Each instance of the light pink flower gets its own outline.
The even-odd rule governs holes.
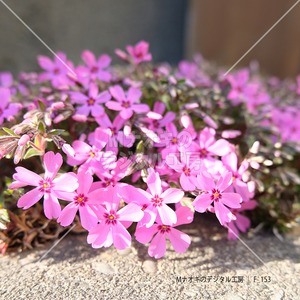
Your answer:
[[[117,101],[109,101],[105,104],[109,109],[117,111],[120,111],[120,115],[124,120],[130,119],[134,112],[138,114],[141,113],[147,113],[149,110],[149,106],[145,104],[139,104],[140,99],[142,95],[142,91],[136,88],[130,87],[126,95],[122,87],[118,85],[111,87],[109,90],[111,94]]]
[[[99,93],[99,89],[97,85],[93,83],[91,83],[89,87],[88,93],[87,95],[80,92],[70,92],[71,98],[72,103],[75,103],[80,105],[76,110],[76,115],[82,115],[87,117],[90,113],[93,117],[101,116],[106,113],[105,112],[103,107],[101,104],[108,102],[111,98],[110,92],[106,91]]]
[[[253,210],[257,206],[257,202],[255,200],[251,200],[249,201],[241,204],[241,208],[235,209],[232,210],[232,214],[234,215],[236,219],[227,224],[228,230],[228,239],[231,240],[236,240],[239,235],[239,231],[244,232],[246,232],[249,228],[251,224],[250,219],[247,217],[241,214],[240,212],[247,210]]]
[[[135,136],[131,133],[131,130],[127,130],[128,126],[124,126],[125,122],[125,120],[120,116],[118,114],[112,123],[106,114],[102,116],[97,118],[96,119],[97,123],[102,127],[100,128],[105,128],[109,129],[109,133],[110,137],[106,145],[106,150],[108,151],[112,151],[117,154],[118,152],[119,147],[118,142],[123,146],[128,148],[132,147],[133,144],[135,140]],[[123,131],[121,129],[124,127]]]
[[[5,119],[9,121],[12,121],[14,116],[19,112],[22,107],[22,105],[18,103],[11,103],[11,94],[10,89],[6,88],[0,87],[0,125],[4,122],[4,118]]]
[[[199,158],[203,161],[203,164],[209,172],[214,174],[218,172],[218,170],[222,167],[222,163],[215,156],[223,156],[231,152],[231,146],[229,142],[224,139],[215,140],[216,131],[212,128],[205,127],[199,134],[198,140],[193,143],[190,148],[192,152],[197,153]]]
[[[120,194],[118,187],[110,187],[101,190],[101,197],[103,205],[97,206],[97,211],[96,211],[99,223],[88,232],[87,242],[92,245],[93,248],[109,247],[113,244],[117,249],[122,250],[129,246],[131,242],[131,236],[126,229],[133,222],[138,222],[143,216],[143,212],[137,204],[131,203],[127,205],[119,210],[119,205],[122,198],[122,194]]]
[[[180,153],[180,157],[181,161],[178,160],[177,155],[173,154],[168,154],[165,161],[167,165],[178,173],[180,173],[180,183],[183,190],[187,191],[191,191],[195,190],[196,175],[200,173],[201,167],[201,163],[200,159],[193,159],[192,153],[181,151]]]
[[[59,223],[63,226],[69,226],[73,221],[78,210],[79,212],[82,227],[88,230],[95,226],[98,221],[96,214],[93,209],[93,205],[99,204],[97,192],[92,190],[93,178],[89,173],[79,172],[77,175],[79,186],[75,192],[65,194],[63,199],[70,202],[62,211],[57,221]]]
[[[53,61],[48,57],[42,55],[38,56],[38,62],[40,66],[45,72],[41,73],[39,78],[42,82],[47,80],[51,81],[52,86],[59,89],[65,89],[74,84],[73,83],[68,76],[68,74],[74,72],[74,68],[72,62],[68,61],[66,55],[61,52],[57,52],[55,57]]]
[[[225,167],[228,171],[232,172],[232,187],[233,191],[234,191],[242,196],[243,200],[243,201],[247,201],[253,196],[251,192],[249,191],[248,184],[243,181],[242,177],[245,172],[248,168],[249,164],[245,159],[238,168],[238,160],[237,156],[233,151],[225,156],[222,157],[222,161]]]
[[[148,249],[148,254],[152,257],[157,259],[163,257],[166,252],[166,239],[169,239],[173,247],[176,252],[181,253],[185,252],[189,246],[191,242],[190,237],[186,234],[174,228],[175,227],[183,224],[187,224],[193,222],[193,213],[190,208],[182,206],[176,210],[177,221],[173,226],[163,224],[158,217],[157,223],[148,228],[138,224],[135,234],[137,241],[138,241],[144,244],[151,242]],[[153,239],[151,238],[155,235]]]
[[[127,49],[128,54],[123,51],[117,48],[115,52],[121,59],[126,60],[136,65],[141,63],[142,62],[152,61],[152,56],[149,52],[149,43],[148,43],[144,41],[141,41],[134,46],[130,45],[126,46],[126,51]]]
[[[179,202],[184,196],[184,192],[178,189],[172,188],[166,189],[163,193],[161,180],[157,172],[150,168],[148,171],[147,183],[148,187],[148,192],[138,188],[132,188],[128,187],[124,192],[124,201],[129,202],[137,203],[144,212],[145,214],[144,218],[141,220],[140,225],[145,225],[147,228],[153,225],[158,214],[164,225],[172,225],[177,222],[177,218],[175,213],[167,204]]]
[[[217,217],[221,225],[223,225],[235,219],[235,217],[228,208],[240,208],[241,206],[242,199],[240,195],[236,193],[226,192],[227,188],[232,184],[232,172],[224,172],[220,177],[216,184],[213,179],[208,172],[201,172],[197,177],[198,186],[204,193],[199,194],[196,198],[193,203],[195,210],[201,213],[205,212],[209,208],[212,203],[214,204],[214,210]]]
[[[109,82],[111,79],[111,73],[107,70],[111,62],[111,57],[105,54],[101,55],[97,60],[95,56],[91,51],[87,50],[84,50],[86,51],[83,51],[81,57],[84,62],[87,66],[80,66],[76,69],[76,73],[78,74],[80,78],[87,78],[93,80],[98,79],[104,82]]]
[[[27,209],[32,206],[44,196],[44,212],[47,218],[50,219],[59,217],[61,210],[61,208],[57,198],[63,198],[66,192],[68,193],[73,192],[79,187],[76,175],[73,173],[67,173],[60,176],[56,176],[63,162],[62,157],[59,153],[55,154],[52,152],[47,152],[44,156],[43,160],[45,171],[44,177],[41,176],[29,170],[22,167],[17,167],[16,169],[17,173],[12,176],[16,181],[9,186],[10,189],[15,189],[29,185],[37,187],[26,193],[19,199],[17,204],[19,208]]]

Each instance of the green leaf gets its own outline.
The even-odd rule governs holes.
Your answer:
[[[45,133],[46,128],[44,122],[40,121],[42,122],[39,122],[38,129],[41,133]]]
[[[144,143],[142,139],[137,145],[136,148],[136,153],[144,153]]]
[[[43,111],[47,110],[46,109],[46,107],[44,103],[40,100],[38,100],[38,104],[40,109]]]
[[[19,136],[15,134],[11,129],[4,127],[1,128],[7,133],[12,136],[14,136],[18,137]]]
[[[24,159],[27,159],[34,156],[39,156],[43,155],[43,152],[40,151],[34,148],[30,148],[26,153],[24,156]]]

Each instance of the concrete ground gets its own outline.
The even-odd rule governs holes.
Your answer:
[[[131,248],[121,251],[112,248],[106,249],[92,249],[86,242],[86,235],[68,235],[39,263],[39,259],[52,244],[48,244],[42,249],[6,256],[0,258],[0,299],[108,299],[113,300],[140,299],[144,300],[161,299],[226,299],[230,300],[251,299],[269,299],[273,300],[288,299],[300,299],[300,237],[295,234],[287,238],[283,242],[272,235],[264,233],[259,233],[251,237],[242,237],[244,243],[240,241],[227,241],[225,231],[213,220],[204,217],[189,225],[181,228],[192,236],[192,244],[187,252],[183,254],[176,254],[169,245],[165,258],[156,261],[148,256],[146,247],[134,241]]]

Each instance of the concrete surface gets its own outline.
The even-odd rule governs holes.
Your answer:
[[[239,241],[226,241],[226,231],[219,228],[217,222],[208,218],[200,218],[195,223],[181,228],[192,236],[192,245],[185,254],[176,254],[169,246],[164,259],[154,260],[148,256],[146,247],[133,241],[132,247],[120,252],[113,248],[96,250],[87,245],[85,235],[69,235],[51,251],[45,259],[40,262],[38,260],[52,244],[47,244],[43,249],[7,256],[0,258],[0,299],[109,299],[113,300],[140,299],[146,300],[159,299],[226,299],[230,300],[253,299],[268,299],[273,300],[290,299],[295,300],[300,298],[300,255],[299,250],[300,238],[293,236],[282,242],[272,235],[260,233],[250,238],[243,237],[243,241],[263,260],[264,264],[256,257]],[[225,282],[238,278],[243,278],[243,282]]]

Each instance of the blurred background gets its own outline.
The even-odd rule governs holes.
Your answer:
[[[64,1],[54,0],[48,1],[28,0],[24,1],[10,0],[4,0],[54,51],[62,50],[75,62],[79,61],[82,50],[89,49],[98,54],[105,53],[114,56],[113,52],[115,48],[123,48],[128,44],[134,44],[142,39],[150,42],[150,49],[156,62],[166,61],[173,64],[184,58],[192,58],[195,53],[199,52],[206,58],[222,65],[230,67],[294,4],[296,0],[251,0],[246,1],[234,0],[219,1],[203,0],[113,0],[72,0]],[[281,77],[294,76],[300,72],[300,3],[237,67],[245,66],[254,59],[259,62],[263,71]],[[0,2],[0,70],[21,71],[37,70],[36,56],[40,54],[51,55],[44,45],[26,29],[4,5]],[[115,57],[114,62],[119,62]]]

